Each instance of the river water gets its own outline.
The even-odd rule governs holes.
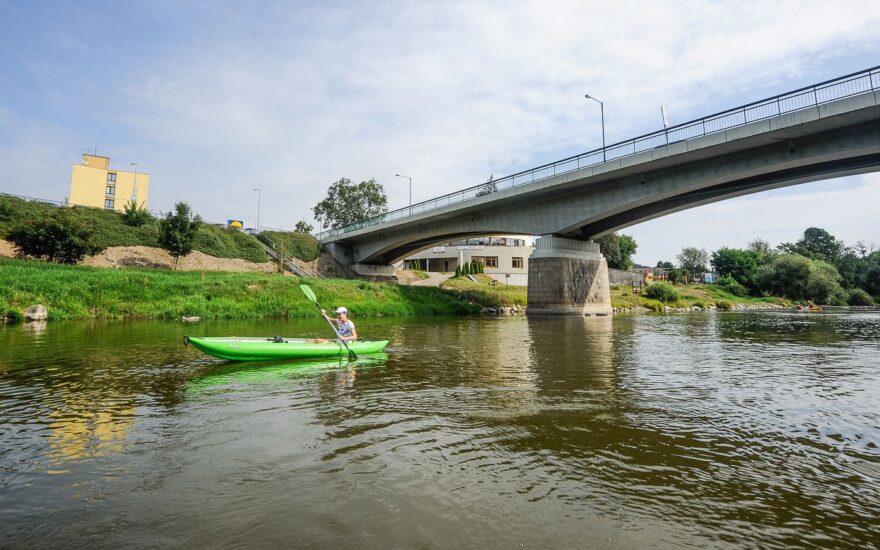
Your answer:
[[[171,322],[66,322],[0,328],[0,548],[161,548],[310,547],[359,548],[544,548],[762,546],[877,546],[880,511],[880,315],[876,312],[800,313],[706,313],[602,318],[493,318],[359,319],[361,336],[390,338],[389,353],[352,363],[338,361],[231,363],[213,359],[181,344],[183,335],[325,335],[327,328],[317,321],[224,321],[187,325]]]

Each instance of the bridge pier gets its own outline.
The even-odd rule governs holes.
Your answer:
[[[584,242],[552,235],[544,235],[536,241],[536,248],[529,261],[528,298],[527,314],[562,315],[612,315],[609,280],[607,262],[600,252],[598,244],[592,241]]]

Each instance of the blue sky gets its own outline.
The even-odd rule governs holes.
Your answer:
[[[581,2],[41,2],[0,0],[0,192],[60,200],[67,196],[71,165],[94,146],[119,169],[133,162],[151,175],[151,208],[165,211],[183,199],[209,220],[256,218],[256,187],[262,188],[262,225],[289,228],[300,219],[312,220],[310,208],[323,197],[329,184],[342,176],[357,181],[373,177],[386,186],[392,209],[407,205],[407,183],[393,174],[412,175],[415,202],[600,146],[599,106],[582,98],[588,92],[604,100],[608,144],[660,128],[660,105],[666,106],[672,124],[880,64],[880,12],[874,2],[633,2],[616,4]],[[820,225],[851,244],[858,240],[880,247],[880,176],[875,174],[813,183],[696,208],[626,229],[640,244],[636,259],[647,264],[674,257],[682,246],[741,246],[758,236],[776,243],[795,239],[809,225]]]

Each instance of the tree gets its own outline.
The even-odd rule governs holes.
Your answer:
[[[708,269],[709,259],[709,255],[707,251],[703,249],[698,249],[695,247],[685,247],[677,257],[680,268],[684,270],[693,277],[698,273],[705,273]]]
[[[9,232],[6,238],[13,243],[18,253],[37,258],[44,258],[51,262],[70,264],[78,263],[87,255],[93,255],[103,251],[104,247],[98,245],[95,240],[93,231],[82,221],[73,218],[68,209],[64,208],[58,210],[50,217],[20,225]]]
[[[307,234],[311,234],[313,227],[310,223],[309,225],[305,220],[300,220],[302,221],[297,222],[294,228],[294,232],[298,233]]]
[[[826,262],[811,259],[800,255],[790,254],[783,254],[778,256],[769,264],[761,268],[756,276],[756,284],[759,289],[774,295],[787,297],[793,299],[807,299],[826,304],[832,296],[842,294],[838,281],[839,277],[835,268]]]
[[[138,205],[137,200],[133,201],[127,201],[123,208],[122,218],[126,224],[133,227],[138,227],[142,226],[152,219],[152,216],[144,204]]]
[[[755,254],[758,261],[759,265],[765,265],[773,258],[775,254],[768,241],[760,238],[757,238],[748,243],[746,250]]]
[[[629,235],[618,235],[615,233],[610,233],[599,238],[595,241],[599,244],[600,251],[606,259],[609,268],[624,270],[631,269],[633,264],[631,257],[635,254],[637,248],[637,244],[633,237]]]
[[[743,250],[725,247],[722,248],[712,253],[711,262],[714,271],[718,273],[721,277],[727,276],[731,277],[737,282],[750,289],[754,289],[754,278],[759,268],[759,259],[757,253],[747,250]]]
[[[843,242],[838,240],[824,229],[811,227],[805,230],[804,235],[801,239],[794,243],[784,243],[779,246],[779,249],[790,254],[799,254],[811,258],[823,260],[833,263],[844,251],[844,246]]]
[[[673,263],[668,261],[658,261],[657,265],[655,266],[658,268],[669,269],[673,269],[674,267]]]
[[[387,212],[387,199],[383,186],[372,179],[354,185],[348,178],[342,178],[332,184],[328,190],[327,197],[312,208],[316,219],[323,228],[338,228],[364,221]]]
[[[202,222],[201,218],[197,215],[193,216],[190,206],[186,203],[180,202],[175,205],[175,213],[168,212],[165,218],[160,221],[160,229],[159,244],[175,258],[174,269],[176,270],[179,261],[179,257],[188,255],[192,250],[195,239]]]

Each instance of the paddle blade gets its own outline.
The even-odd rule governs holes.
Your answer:
[[[309,300],[310,299],[313,303],[317,304],[317,299],[315,294],[311,288],[307,285],[302,284],[304,285],[300,285],[300,288]]]

